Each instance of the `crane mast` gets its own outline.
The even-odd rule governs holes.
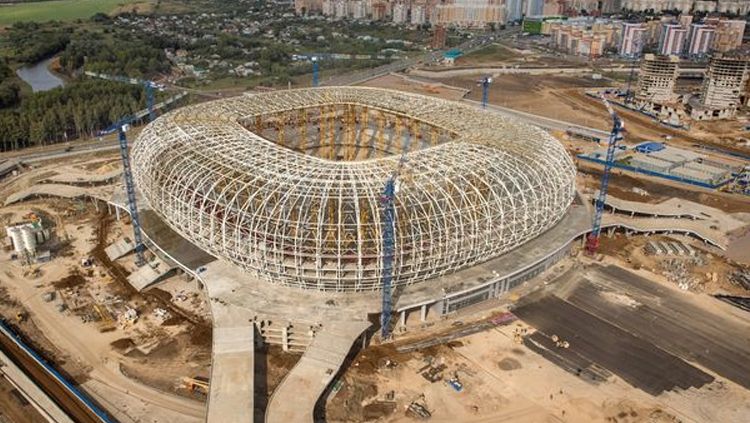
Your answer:
[[[407,142],[398,163],[397,167],[386,182],[380,200],[383,206],[381,220],[383,236],[382,248],[383,252],[382,285],[381,334],[381,339],[386,341],[390,336],[390,329],[392,313],[393,293],[392,283],[393,277],[393,265],[395,253],[395,228],[396,224],[395,205],[395,199],[398,192],[398,179],[407,160],[408,147],[409,143]]]
[[[601,224],[604,207],[607,198],[608,188],[617,142],[624,127],[624,123],[617,114],[605,97],[601,96],[602,99],[612,120],[612,128],[608,140],[606,156],[606,160],[601,181],[601,186],[595,202],[595,209],[592,230],[587,239],[586,249],[589,254],[595,254],[599,246],[599,237],[601,229]]]

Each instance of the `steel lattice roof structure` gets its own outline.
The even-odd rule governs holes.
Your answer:
[[[277,284],[320,290],[349,291],[379,290],[382,264],[381,190],[398,165],[400,153],[406,151],[407,160],[396,199],[394,285],[402,285],[425,281],[498,256],[543,233],[560,220],[570,206],[575,192],[575,166],[562,145],[544,130],[457,102],[395,91],[358,87],[336,87],[279,91],[236,97],[185,107],[158,118],[142,131],[132,149],[135,183],[146,201],[174,230],[212,254],[235,263],[253,275]]]

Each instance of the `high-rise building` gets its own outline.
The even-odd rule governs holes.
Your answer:
[[[713,49],[718,52],[729,52],[738,48],[741,46],[746,25],[746,20],[736,20],[722,19],[715,22],[715,35]]]
[[[525,0],[525,6],[526,6],[524,11],[526,16],[539,16],[543,15],[544,5],[544,0]]]
[[[335,0],[333,7],[334,11],[334,17],[338,19],[342,19],[348,17],[348,3],[344,0]]]
[[[714,41],[715,29],[704,24],[691,24],[690,26],[687,45],[686,55],[689,57],[701,57],[710,53]]]
[[[392,6],[392,19],[394,23],[406,23],[408,19],[408,6],[403,3],[397,3]]]
[[[506,22],[511,22],[520,21],[523,16],[523,8],[524,0],[505,0],[505,6]]]
[[[318,13],[322,12],[323,0],[295,0],[294,3],[295,8],[295,12],[300,15],[305,14]]]
[[[377,21],[380,20],[385,20],[387,16],[388,6],[385,2],[380,1],[378,2],[373,2],[371,8],[371,13],[372,19]]]
[[[622,33],[619,51],[619,55],[626,57],[638,57],[641,55],[646,39],[645,34],[646,30],[643,24],[639,23],[622,23]]]
[[[677,79],[679,58],[676,56],[667,56],[650,54],[646,54],[641,62],[635,99],[637,104],[655,103],[660,104],[668,103],[675,100],[674,86]]]
[[[441,25],[436,25],[433,31],[433,35],[431,43],[431,47],[434,49],[442,49],[446,47],[447,32],[445,27]]]
[[[352,0],[349,4],[349,10],[350,16],[354,19],[364,19],[367,15],[367,11],[364,0]]]
[[[724,119],[733,117],[741,103],[744,92],[747,88],[748,78],[748,55],[715,53],[711,59],[703,83],[699,98],[692,97],[686,104],[686,110],[692,119],[701,120]]]
[[[688,29],[692,22],[693,18],[693,16],[688,14],[681,14],[678,18],[678,22],[680,26],[686,29]]]
[[[436,7],[437,11],[437,24],[452,25],[463,27],[478,28],[486,27],[489,24],[501,24],[505,22],[505,9],[504,5],[496,4],[496,0],[455,0],[451,3],[441,4]]]
[[[426,11],[426,7],[423,5],[412,5],[411,12],[411,17],[410,22],[414,25],[420,25],[424,24],[427,20]]]
[[[685,42],[687,34],[687,30],[680,25],[675,23],[670,23],[666,24],[663,24],[659,42],[659,54],[664,55],[681,55],[685,47]]]
[[[706,106],[713,108],[720,109],[739,106],[740,98],[746,86],[748,75],[748,58],[739,55],[735,56],[716,54],[711,59],[703,83],[701,94],[701,103]]]

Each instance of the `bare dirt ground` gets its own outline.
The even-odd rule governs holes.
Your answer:
[[[750,291],[731,282],[731,274],[745,267],[731,262],[724,257],[707,250],[703,243],[686,236],[676,235],[671,236],[627,237],[623,234],[616,234],[611,237],[604,235],[601,239],[599,252],[617,259],[626,267],[637,270],[643,269],[656,274],[667,275],[677,261],[684,263],[690,276],[696,278],[697,282],[695,286],[691,286],[690,291],[712,295],[721,294],[743,296],[750,296]],[[694,257],[671,257],[648,255],[644,250],[647,242],[652,240],[668,242],[678,241],[690,245],[698,251],[698,255]]]
[[[489,98],[490,103],[607,131],[610,125],[610,119],[606,110],[601,102],[585,95],[586,90],[613,84],[612,82],[598,81],[585,77],[545,75],[530,75],[506,74],[495,77],[490,87]],[[724,149],[746,153],[750,152],[750,147],[742,144],[742,139],[746,134],[739,123],[732,121],[702,122],[694,123],[693,128],[688,132],[667,127],[640,113],[619,108],[618,112],[626,123],[625,139],[632,142],[647,140],[659,140],[666,136],[671,136],[674,144],[692,145],[698,143],[718,146]],[[481,101],[482,91],[477,85],[475,76],[435,79],[435,82],[470,90],[466,98]]]
[[[425,83],[427,84],[416,83],[410,78],[403,75],[391,74],[382,77],[367,81],[364,85],[372,87],[392,89],[419,94],[433,96],[457,101],[463,98],[466,92],[465,90],[446,86],[440,83]]]
[[[116,221],[104,211],[97,211],[92,202],[55,199],[37,199],[0,208],[0,225],[18,221],[31,210],[42,217],[44,226],[51,229],[52,238],[39,248],[51,250],[52,258],[50,262],[25,265],[10,259],[9,246],[0,254],[0,313],[10,321],[21,310],[29,316],[19,324],[20,331],[44,354],[123,422],[140,421],[147,415],[150,421],[196,421],[203,416],[205,399],[181,387],[182,377],[208,376],[210,368],[211,336],[207,302],[195,282],[187,282],[178,274],[163,283],[164,289],[154,289],[144,294],[136,293],[125,280],[133,259],[127,256],[115,264],[103,258],[103,248],[133,230],[126,219]],[[43,164],[4,181],[0,187],[6,193],[34,183],[54,173],[55,164]],[[111,157],[75,160],[69,164],[82,171],[97,173],[111,171],[118,159]],[[138,319],[123,319],[129,309],[135,310]],[[42,300],[43,293],[54,293],[53,301]],[[83,265],[83,259],[93,259],[93,265]]]

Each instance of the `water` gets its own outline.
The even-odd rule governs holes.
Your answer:
[[[49,71],[48,67],[54,58],[50,58],[32,65],[27,65],[18,69],[16,72],[19,77],[31,86],[33,92],[47,91],[64,85],[64,81]]]

